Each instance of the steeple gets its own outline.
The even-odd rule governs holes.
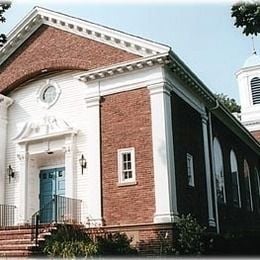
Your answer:
[[[253,51],[252,55],[247,58],[242,67],[236,74],[237,79],[238,83],[240,100],[241,106],[241,121],[247,129],[255,135],[256,131],[260,133],[260,57],[257,53],[253,44]]]

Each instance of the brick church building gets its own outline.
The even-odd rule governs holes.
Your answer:
[[[242,106],[241,122],[216,100],[214,95],[168,46],[36,6],[9,34],[7,43],[0,50],[0,207],[0,226],[22,226],[31,223],[32,216],[41,209],[47,209],[41,216],[41,223],[52,223],[59,212],[58,221],[83,223],[87,227],[103,227],[109,230],[123,231],[133,237],[136,243],[157,239],[159,231],[171,233],[179,215],[191,213],[214,233],[255,227],[259,221],[260,211],[260,183],[259,179],[260,161],[260,145],[250,132],[259,138],[260,134],[260,59],[255,53],[237,74]],[[53,196],[69,203],[80,202],[79,212],[67,209],[66,203],[54,212],[52,207],[46,208],[53,200]]]

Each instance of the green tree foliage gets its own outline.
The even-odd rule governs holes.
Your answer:
[[[230,98],[226,95],[222,93],[220,94],[215,94],[216,98],[228,109],[231,113],[236,112],[240,113],[241,111],[241,107],[237,104],[235,99],[231,98]]]
[[[6,20],[6,19],[3,15],[5,11],[11,7],[11,2],[9,1],[2,1],[0,0],[0,23],[4,23]],[[2,33],[0,35],[0,47],[2,47],[4,43],[5,43],[7,39],[6,40],[6,35]]]
[[[247,37],[249,34],[253,35],[257,35],[260,31],[260,2],[258,1],[253,0],[251,1],[242,1],[234,4],[231,9],[231,16],[235,18],[235,23],[233,24],[237,27],[241,27],[243,28],[243,32]]]

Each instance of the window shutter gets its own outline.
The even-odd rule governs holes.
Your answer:
[[[260,78],[256,77],[254,77],[251,81],[251,87],[252,97],[253,105],[258,104],[260,104]]]

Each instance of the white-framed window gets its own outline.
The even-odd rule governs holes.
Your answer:
[[[218,202],[222,203],[226,203],[225,183],[224,178],[224,166],[223,161],[222,150],[219,142],[217,138],[215,137],[213,142],[214,152],[214,164],[215,172],[216,186],[217,198]]]
[[[188,185],[193,187],[195,186],[194,177],[194,172],[193,157],[191,154],[187,153],[186,157],[187,163],[187,173],[188,181]]]
[[[119,149],[118,152],[118,179],[119,183],[133,183],[136,181],[135,164],[135,150],[132,146],[132,148]]]
[[[232,193],[233,205],[240,208],[241,206],[240,188],[238,173],[238,168],[236,156],[234,151],[232,149],[230,152],[230,159],[231,173],[232,189]]]
[[[244,177],[245,189],[246,205],[247,210],[253,211],[252,193],[251,188],[250,173],[249,166],[246,160],[244,160]]]

